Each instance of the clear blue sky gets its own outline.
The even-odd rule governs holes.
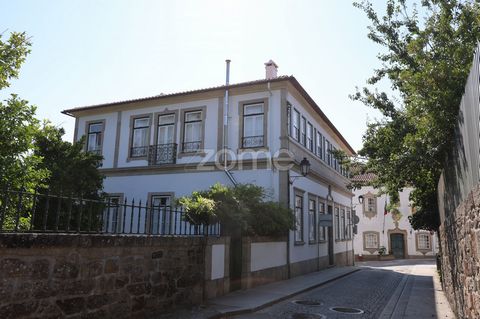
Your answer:
[[[4,37],[11,31],[26,31],[32,38],[32,51],[21,71],[20,79],[13,81],[12,86],[0,93],[2,100],[10,93],[16,93],[38,107],[37,118],[46,118],[66,129],[66,139],[72,140],[74,120],[60,113],[63,109],[86,105],[220,85],[225,81],[225,58],[231,59],[231,83],[264,78],[264,62],[272,58],[279,66],[279,74],[295,76],[354,148],[359,150],[367,119],[380,116],[361,104],[350,100],[347,96],[355,91],[355,86],[363,86],[375,67],[379,65],[376,56],[379,48],[367,38],[367,18],[347,0],[334,1],[320,0],[228,1],[224,0],[182,1],[113,1],[16,1],[0,0],[0,32],[7,30]],[[385,1],[376,1],[381,6]]]

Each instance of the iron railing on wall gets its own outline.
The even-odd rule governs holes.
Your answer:
[[[450,151],[447,156],[445,168],[438,184],[438,195],[440,215],[442,221],[448,217],[447,215],[454,211],[480,181],[480,130],[479,126],[480,116],[480,43],[477,47],[468,79],[466,84],[464,93],[460,104],[453,148]]]
[[[194,225],[188,221],[182,207],[162,205],[153,205],[148,202],[114,198],[108,198],[97,200],[74,197],[70,195],[52,194],[47,191],[43,192],[28,192],[24,190],[15,190],[6,188],[0,191],[0,232],[55,232],[126,234],[165,236],[220,236],[220,225],[216,223],[211,225]]]

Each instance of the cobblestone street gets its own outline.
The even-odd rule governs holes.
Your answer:
[[[362,270],[305,293],[301,294],[253,314],[242,315],[234,318],[289,318],[293,319],[326,318],[454,318],[444,296],[437,278],[434,261],[419,261],[399,260],[401,261],[361,263],[357,264]],[[353,311],[358,310],[358,314],[337,312],[332,308],[337,308],[341,311]]]

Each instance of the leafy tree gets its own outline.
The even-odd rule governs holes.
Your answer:
[[[31,189],[43,178],[49,173],[44,170],[36,170],[36,165],[40,162],[40,158],[32,154],[33,142],[33,138],[39,127],[39,121],[34,117],[36,108],[16,95],[12,94],[9,98],[0,102],[0,188],[4,190],[7,186],[10,188],[17,188],[24,187],[27,189]],[[14,78],[18,77],[19,70],[26,57],[30,51],[30,43],[25,33],[12,33],[7,41],[2,41],[2,36],[0,33],[0,91],[9,85],[9,81]]]
[[[40,125],[34,116],[36,108],[13,93],[11,96],[0,102],[0,190],[13,189],[17,190],[23,187],[27,190],[31,190],[44,178],[48,175],[48,171],[35,169],[41,160],[38,156],[32,154],[33,138]],[[19,33],[13,32],[7,41],[2,40],[3,34],[0,34],[0,91],[10,85],[10,80],[18,77],[19,70],[30,50],[30,43],[25,33]],[[19,216],[15,214],[15,207],[11,203],[16,194],[9,192],[4,194],[0,200],[4,213],[0,218],[4,228],[11,229],[15,227],[26,228],[30,225],[28,216],[23,215]]]
[[[78,229],[80,221],[80,228],[85,230],[96,229],[100,227],[102,213],[105,207],[101,202],[93,201],[86,201],[82,203],[74,198],[97,200],[102,198],[103,176],[97,168],[101,162],[102,156],[83,151],[84,141],[82,140],[72,143],[61,140],[64,133],[63,128],[58,128],[47,122],[35,135],[35,143],[34,154],[43,160],[36,165],[39,170],[45,170],[49,172],[48,176],[42,180],[42,185],[36,190],[42,194],[37,201],[36,218],[32,222],[37,229],[44,227],[48,229]],[[55,195],[47,199],[46,193]]]
[[[51,192],[57,194],[72,194],[77,197],[81,197],[91,199],[99,199],[103,188],[103,181],[104,177],[97,168],[101,164],[102,156],[89,152],[84,152],[84,139],[73,143],[62,140],[62,136],[66,133],[63,128],[58,128],[46,122],[40,130],[36,132],[35,139],[35,143],[34,154],[43,160],[36,166],[40,170],[46,170],[51,174],[42,181],[44,185],[48,186]]]
[[[386,190],[394,200],[398,197],[398,193],[403,187],[411,186],[415,189],[409,197],[418,210],[411,218],[412,226],[416,229],[436,230],[439,225],[437,197],[437,184],[446,159],[446,153],[452,145],[459,105],[470,68],[474,50],[480,35],[480,4],[475,1],[445,0],[423,0],[419,3],[409,7],[405,0],[388,0],[385,15],[379,16],[370,2],[365,0],[353,4],[365,12],[371,23],[367,37],[384,48],[378,57],[382,64],[367,81],[367,86],[351,97],[382,112],[383,118],[369,124],[363,139],[363,147],[359,154],[368,158],[365,170],[375,172],[378,177],[373,184]],[[389,80],[395,97],[377,89],[382,79]]]
[[[207,225],[220,222],[223,228],[224,232],[230,235],[237,234],[267,236],[286,235],[289,229],[293,229],[294,225],[293,213],[289,209],[278,203],[270,201],[265,201],[267,198],[266,192],[262,187],[250,184],[242,184],[235,187],[227,187],[217,183],[205,191],[193,192],[191,196],[179,198],[177,202],[185,208],[186,215],[186,219],[193,224],[202,224]]]

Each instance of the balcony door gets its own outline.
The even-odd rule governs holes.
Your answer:
[[[159,116],[158,122],[157,137],[157,145],[162,145],[175,143],[174,142],[175,115],[174,114],[170,114],[168,115],[163,115]]]

